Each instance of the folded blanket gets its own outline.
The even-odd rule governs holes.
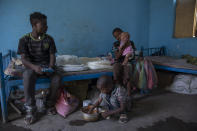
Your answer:
[[[21,59],[17,58],[12,58],[12,59],[9,64],[7,68],[5,69],[4,74],[6,75],[13,76],[17,76],[21,77],[24,70],[24,65],[23,67]]]

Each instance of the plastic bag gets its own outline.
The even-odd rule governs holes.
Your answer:
[[[74,96],[72,95],[64,89],[62,89],[64,88],[60,89],[60,95],[55,106],[58,113],[60,115],[64,117],[66,117],[71,113],[77,108],[79,104],[79,100]]]

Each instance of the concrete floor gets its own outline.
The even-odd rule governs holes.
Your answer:
[[[52,116],[45,116],[41,118],[38,122],[30,126],[25,126],[23,119],[16,120],[10,123],[19,127],[20,127],[20,131],[28,129],[35,131],[132,131],[150,131],[154,129],[158,130],[159,129],[154,127],[157,123],[160,129],[162,128],[161,124],[165,126],[164,130],[181,131],[188,131],[188,128],[186,127],[179,129],[180,126],[188,123],[192,123],[192,125],[196,125],[194,127],[194,131],[197,131],[197,95],[192,95],[192,96],[170,93],[161,93],[163,94],[158,94],[136,101],[133,110],[129,115],[130,121],[125,124],[120,124],[116,119],[97,121],[99,122],[91,122],[87,123],[82,120],[81,112],[79,111],[72,114],[65,119],[58,115]],[[177,125],[173,127],[162,123],[168,122],[169,120],[173,122]],[[5,129],[5,126],[0,126],[0,130]],[[173,125],[175,124],[170,124]],[[13,129],[14,130],[17,128]]]

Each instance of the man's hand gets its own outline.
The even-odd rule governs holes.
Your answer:
[[[21,58],[22,62],[24,65],[26,67],[33,70],[37,73],[39,74],[43,74],[42,69],[40,66],[35,65],[31,63],[29,59],[25,54],[21,54]]]
[[[33,68],[34,71],[39,74],[43,74],[42,69],[40,66],[35,65]]]

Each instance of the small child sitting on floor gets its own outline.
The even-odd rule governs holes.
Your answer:
[[[122,123],[126,123],[128,120],[126,113],[126,108],[127,96],[127,92],[125,88],[120,86],[114,87],[112,79],[110,76],[102,76],[98,79],[97,83],[97,87],[101,92],[98,99],[94,105],[93,105],[89,111],[90,112],[96,107],[101,106],[105,111],[106,112],[102,113],[101,114],[103,118],[107,118],[111,116],[112,115],[120,115],[119,122]]]

